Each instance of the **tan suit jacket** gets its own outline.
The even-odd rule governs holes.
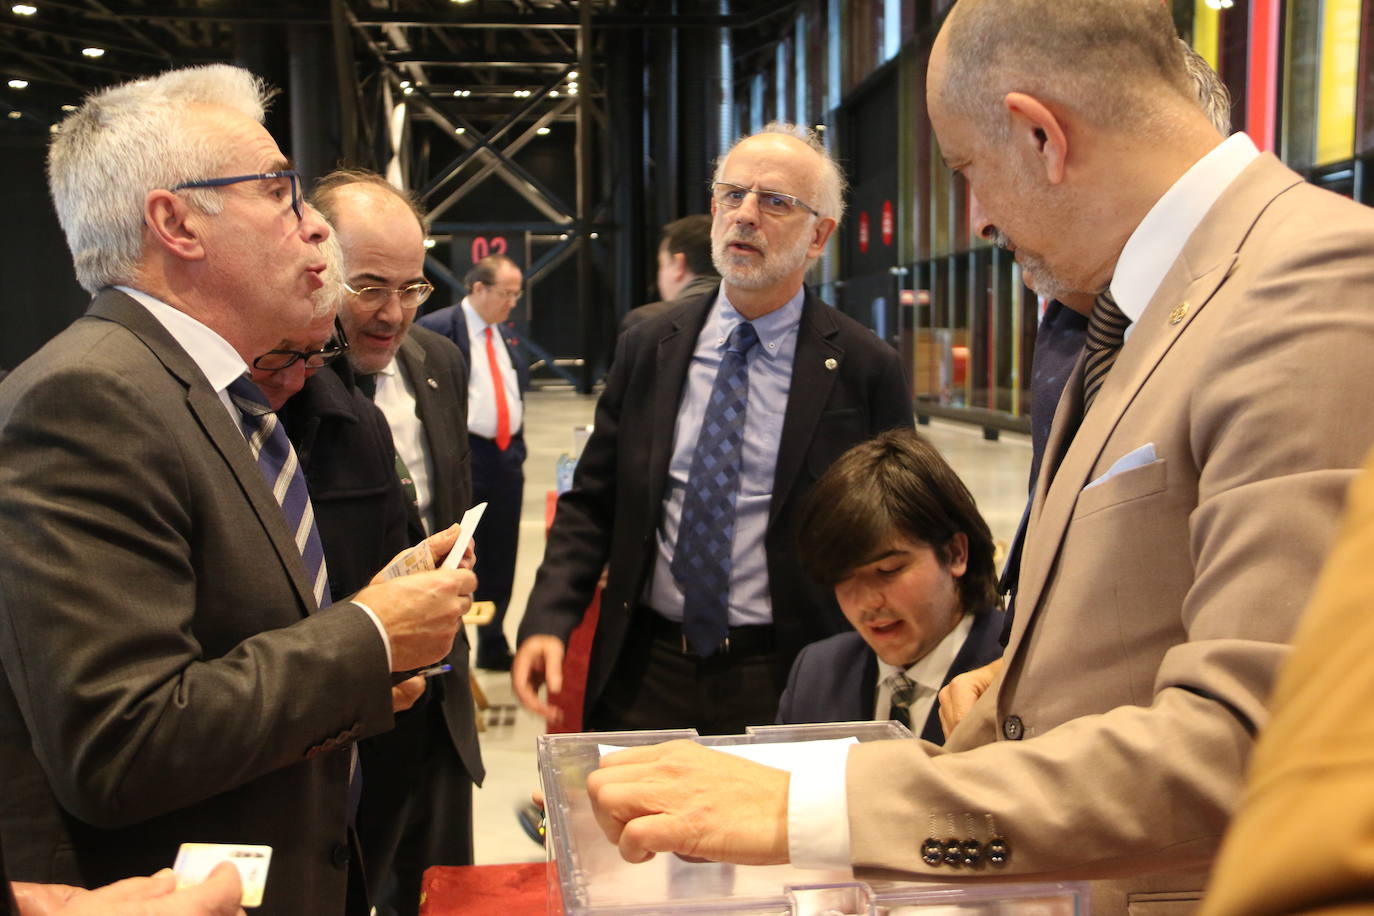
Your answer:
[[[1265,702],[1336,526],[1346,490],[1374,436],[1368,393],[1374,389],[1374,211],[1308,185],[1267,153],[1250,165],[1222,195],[1190,238],[1132,331],[1088,416],[1074,435],[1065,419],[1080,413],[1081,363],[1065,389],[1033,503],[1017,598],[1018,611],[1002,674],[941,749],[915,742],[868,743],[851,750],[847,775],[853,861],[863,875],[896,871],[941,880],[994,876],[1016,880],[1129,878],[1093,888],[1095,910],[1136,912],[1149,902],[1191,907],[1236,802],[1254,734],[1266,721]],[[1002,835],[1012,846],[1004,868],[927,867],[919,860],[920,841],[932,831],[937,838]],[[1157,459],[1086,489],[1121,457],[1151,442]]]
[[[1352,492],[1343,532],[1326,565],[1282,673],[1271,707],[1271,719],[1256,747],[1245,795],[1225,842],[1203,912],[1208,916],[1334,911],[1343,906],[1369,911],[1374,898],[1374,802],[1369,778],[1374,769],[1374,667],[1374,613],[1374,458],[1372,454]]]

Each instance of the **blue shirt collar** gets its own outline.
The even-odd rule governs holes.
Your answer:
[[[773,359],[777,358],[782,348],[783,339],[798,326],[805,298],[804,284],[784,305],[752,322],[759,340],[758,351]],[[738,324],[746,320],[729,301],[723,283],[708,321],[713,322],[717,332],[716,347],[723,351],[730,335]]]

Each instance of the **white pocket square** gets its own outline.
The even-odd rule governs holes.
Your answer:
[[[1087,490],[1105,482],[1111,478],[1126,471],[1149,464],[1157,460],[1154,443],[1150,442],[1135,449],[1124,455],[1111,465],[1107,471],[1086,485],[1083,489]]]

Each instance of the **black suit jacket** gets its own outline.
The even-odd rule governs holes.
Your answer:
[[[144,308],[117,291],[105,290],[88,311],[4,381],[0,400],[0,667],[0,828],[11,878],[94,886],[169,866],[184,840],[272,845],[275,852],[261,914],[343,913],[347,872],[349,742],[391,728],[390,678],[382,639],[366,613],[345,601],[318,612],[295,541],[236,424],[197,366]]]
[[[468,367],[457,347],[440,335],[413,325],[398,351],[397,362],[414,392],[417,414],[424,427],[425,444],[434,471],[430,480],[432,509],[438,526],[444,527],[460,520],[471,504],[470,447],[466,430]],[[474,782],[480,785],[485,774],[476,733],[475,714],[469,679],[469,646],[465,628],[460,627],[454,648],[447,659],[453,670],[442,676],[444,717],[455,747]]]
[[[789,675],[787,686],[779,702],[778,724],[826,722],[867,721],[875,717],[874,701],[877,684],[877,656],[857,632],[849,631],[806,646],[797,657]],[[987,664],[1001,656],[1002,614],[993,610],[974,615],[969,633],[941,682],[942,686],[958,675]],[[939,703],[937,698],[918,736],[937,744],[943,744],[944,735],[939,718]]]
[[[552,634],[566,641],[584,613],[607,561],[609,570],[586,686],[586,709],[592,709],[619,654],[632,612],[650,576],[673,442],[674,427],[697,337],[717,297],[713,290],[666,313],[638,323],[619,338],[614,365],[596,409],[594,430],[579,460],[572,490],[563,494],[520,629],[520,641],[534,634]],[[897,353],[868,329],[824,304],[808,290],[801,316],[788,404],[781,434],[765,544],[781,681],[801,646],[849,627],[830,593],[817,587],[803,574],[794,538],[799,501],[833,460],[850,447],[886,429],[912,423],[910,397]]]

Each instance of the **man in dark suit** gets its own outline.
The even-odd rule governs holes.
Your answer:
[[[469,292],[461,302],[420,318],[418,324],[450,339],[460,348],[469,368],[467,411],[474,502],[488,504],[477,540],[477,600],[494,602],[494,619],[479,628],[476,664],[481,669],[509,671],[512,658],[503,628],[514,577],[524,485],[523,466],[527,452],[523,432],[523,392],[528,386],[528,362],[523,358],[507,321],[522,292],[523,277],[519,267],[507,257],[495,255],[478,260],[463,278]]]
[[[325,264],[318,247],[330,231],[298,194],[298,178],[262,125],[265,90],[246,70],[216,64],[106,89],[66,120],[49,153],[52,194],[82,285],[96,295],[89,311],[11,374],[0,387],[0,645],[0,781],[6,792],[0,816],[7,866],[15,879],[92,886],[166,867],[184,840],[272,845],[274,853],[261,914],[366,912],[348,893],[350,783],[355,773],[352,742],[392,727],[392,676],[442,659],[470,602],[471,572],[438,570],[375,585],[331,603],[304,484],[285,436],[246,375],[247,362],[308,323]],[[455,536],[447,532],[430,543],[446,554]]]
[[[664,225],[657,255],[657,287],[662,300],[631,309],[622,319],[619,330],[621,334],[636,323],[667,311],[685,300],[713,291],[721,281],[713,263],[711,252],[711,217],[707,214],[693,214]]]
[[[937,693],[952,678],[1001,656],[1001,626],[991,534],[966,487],[940,455],[911,429],[893,429],[850,449],[831,466],[804,499],[798,536],[802,565],[821,585],[833,588],[838,604],[855,629],[806,646],[795,661],[779,706],[778,723],[896,719],[926,740],[943,744]]]
[[[350,342],[349,359],[360,389],[370,394],[385,416],[398,454],[398,473],[414,492],[412,524],[437,531],[457,521],[471,502],[466,417],[466,367],[457,348],[440,336],[411,326],[416,310],[433,289],[422,275],[425,255],[423,215],[414,200],[371,171],[340,170],[319,180],[311,200],[331,221],[342,249],[344,293],[339,315]],[[446,658],[453,670],[430,680],[430,688],[410,716],[400,718],[394,731],[362,745],[366,775],[358,823],[370,884],[379,912],[417,913],[421,875],[428,866],[472,864],[471,786],[484,778],[468,671],[469,644],[462,633]]]
[[[866,329],[823,303],[802,286],[807,266],[822,252],[842,213],[842,178],[834,162],[806,130],[778,123],[736,145],[719,166],[713,193],[713,254],[724,280],[721,288],[632,327],[623,336],[570,492],[563,494],[522,626],[512,679],[525,706],[549,716],[557,715],[537,697],[541,683],[560,690],[564,647],[610,562],[585,692],[588,725],[597,729],[683,727],[724,734],[773,720],[786,674],[801,647],[847,626],[833,598],[805,579],[794,542],[799,500],[836,456],[877,432],[912,422],[908,390],[896,352]]]

